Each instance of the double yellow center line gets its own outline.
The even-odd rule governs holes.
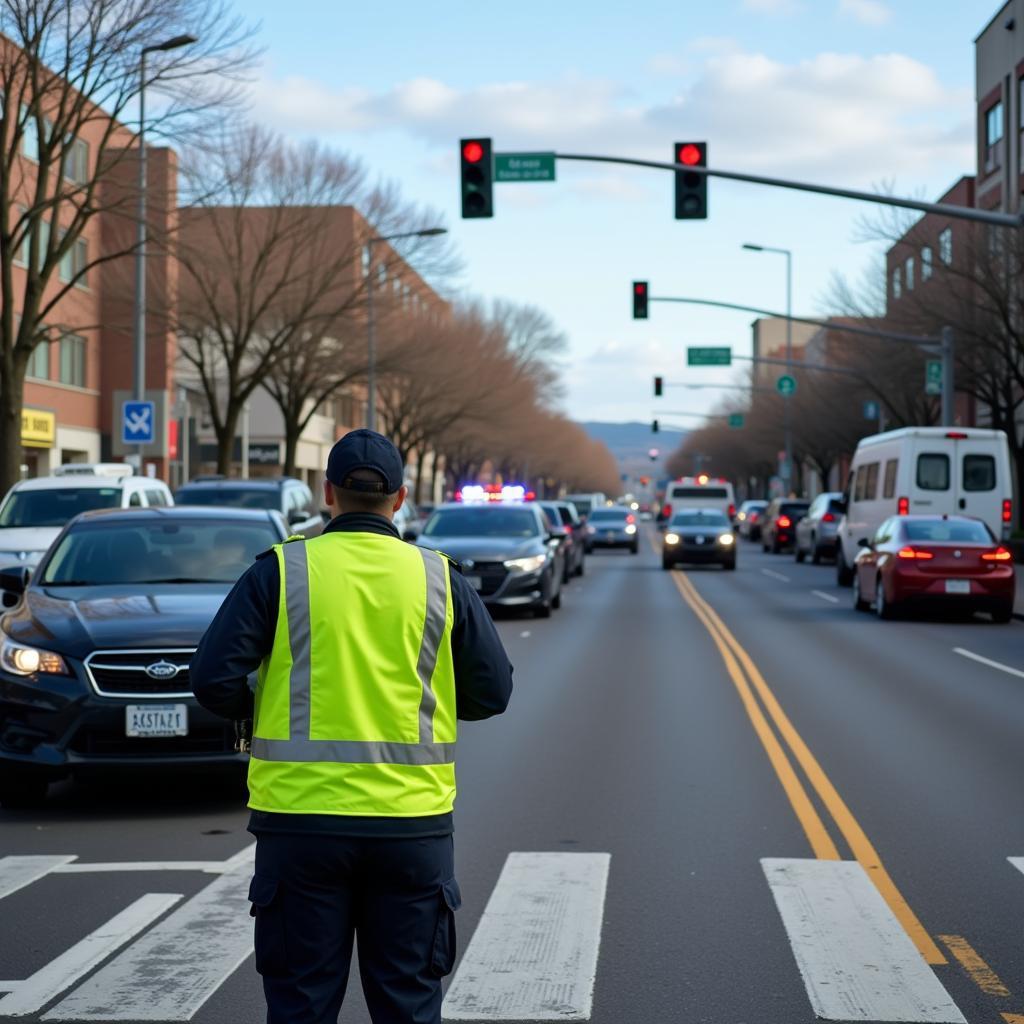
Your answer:
[[[810,750],[788,718],[753,661],[715,611],[700,595],[692,583],[682,572],[672,572],[671,577],[684,600],[707,630],[720,653],[754,729],[764,748],[816,857],[827,860],[841,860],[839,852],[793,763],[798,765],[847,844],[926,961],[934,965],[948,962],[896,886],[868,838]]]

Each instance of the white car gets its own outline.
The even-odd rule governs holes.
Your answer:
[[[69,520],[79,513],[90,509],[167,506],[174,504],[170,490],[162,480],[133,475],[132,466],[116,463],[70,464],[57,468],[53,475],[23,480],[11,487],[0,506],[0,569],[16,566],[34,567]]]
[[[723,478],[713,478],[703,473],[693,477],[684,477],[669,483],[666,488],[665,497],[659,516],[659,523],[663,526],[671,517],[674,512],[683,509],[711,509],[719,511],[732,521],[736,513],[735,493],[731,482]]]

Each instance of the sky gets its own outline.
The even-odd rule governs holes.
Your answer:
[[[735,370],[686,368],[687,345],[731,345],[737,354],[750,353],[750,314],[653,304],[648,322],[632,320],[631,281],[647,279],[653,295],[687,295],[782,311],[785,301],[784,258],[742,251],[745,242],[792,250],[795,314],[822,315],[834,273],[856,280],[878,265],[879,244],[859,240],[858,222],[875,208],[844,200],[711,179],[707,221],[675,221],[671,173],[559,162],[556,182],[496,185],[494,219],[462,221],[459,210],[458,139],[489,135],[496,151],[554,150],[671,160],[673,141],[707,140],[710,167],[935,199],[975,164],[973,40],[997,10],[997,0],[649,0],[627,5],[609,0],[504,0],[500,3],[398,0],[378,4],[336,0],[238,0],[238,11],[257,21],[264,58],[251,84],[251,117],[298,140],[313,137],[360,158],[410,199],[438,210],[466,264],[452,291],[455,298],[503,298],[544,307],[569,338],[564,410],[575,419],[647,420],[657,411],[666,423],[692,427],[704,413],[726,392],[672,388],[656,402],[651,379],[658,373],[671,383],[726,383]]]

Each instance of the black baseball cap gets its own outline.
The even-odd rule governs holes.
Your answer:
[[[335,443],[329,454],[325,476],[334,486],[345,489],[367,492],[395,493],[403,486],[404,472],[402,457],[393,443],[383,435],[368,429],[358,429],[348,433]],[[348,479],[355,470],[370,470],[380,475],[384,483],[383,492],[378,481]]]

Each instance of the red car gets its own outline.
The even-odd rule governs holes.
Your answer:
[[[855,561],[853,585],[855,609],[865,610],[873,605],[879,618],[888,619],[909,605],[930,603],[988,612],[996,622],[1007,623],[1012,617],[1015,589],[1012,553],[996,541],[986,525],[979,520],[963,516],[904,515],[891,517],[883,522],[871,540],[863,538],[857,543],[861,549]]]

